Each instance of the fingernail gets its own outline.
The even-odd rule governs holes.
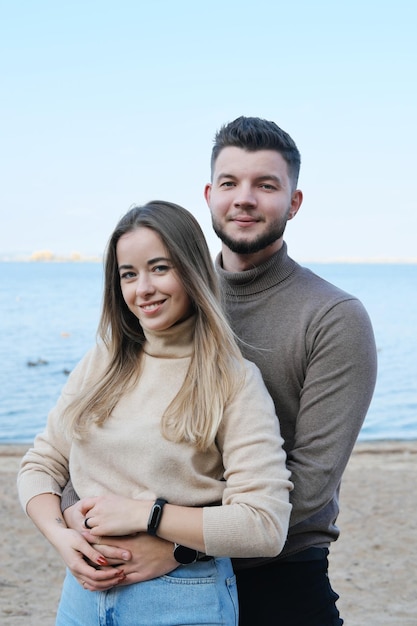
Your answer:
[[[125,577],[126,579],[126,576],[124,572],[125,571],[122,571],[118,573],[117,575],[118,579],[119,577],[122,581]]]
[[[123,552],[122,555],[122,559],[128,561],[130,557],[129,553],[127,552]]]
[[[100,557],[97,557],[96,562],[100,565],[105,566],[109,565],[109,564],[106,558],[102,556],[98,556]]]

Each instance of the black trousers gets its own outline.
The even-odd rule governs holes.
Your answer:
[[[236,572],[239,598],[240,617],[238,626],[341,626],[343,623],[335,604],[339,597],[332,589],[328,576],[328,550],[321,548],[310,548],[291,558],[273,562],[262,566]]]

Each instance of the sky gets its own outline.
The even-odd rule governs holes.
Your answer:
[[[288,224],[285,236],[291,256],[297,260],[417,260],[417,215],[415,198],[417,127],[417,3],[413,0],[351,0],[347,2],[299,0],[116,0],[0,0],[0,258],[13,258],[47,249],[58,255],[101,255],[117,221],[132,205],[158,199],[180,203],[199,219],[214,255],[220,248],[202,192],[210,177],[209,162],[215,130],[242,114],[273,120],[293,137],[303,157],[299,184],[305,199],[297,217]]]

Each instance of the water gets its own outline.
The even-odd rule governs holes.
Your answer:
[[[44,426],[48,412],[55,403],[70,371],[94,342],[101,303],[103,280],[102,264],[95,263],[0,263],[0,442],[28,442]]]
[[[47,414],[56,401],[69,372],[94,342],[101,302],[103,281],[101,263],[12,263],[0,263],[0,443],[29,442],[44,426]],[[321,276],[360,298],[365,305],[372,319],[378,348],[379,370],[375,394],[359,440],[417,439],[417,265],[383,264],[307,264],[310,268]]]

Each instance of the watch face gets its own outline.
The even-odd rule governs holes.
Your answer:
[[[176,544],[174,550],[173,554],[176,561],[181,564],[189,564],[194,563],[197,559],[198,554],[197,550],[192,549],[181,545]]]

